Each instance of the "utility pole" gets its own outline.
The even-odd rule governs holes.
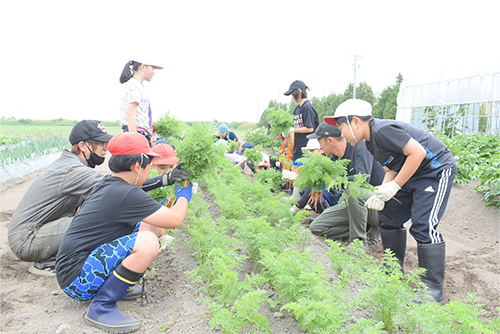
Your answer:
[[[354,65],[353,63],[354,75],[353,92],[353,99],[356,99],[356,72],[360,65],[357,62],[358,58],[360,60],[365,59],[360,55],[354,55]]]

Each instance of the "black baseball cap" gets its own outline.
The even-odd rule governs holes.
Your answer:
[[[69,141],[73,146],[81,141],[93,140],[101,142],[108,142],[113,136],[108,133],[107,132],[102,122],[95,120],[84,120],[79,122],[73,127],[69,137]]]
[[[306,136],[308,140],[309,139],[317,139],[323,137],[342,137],[341,132],[339,128],[335,126],[330,125],[325,122],[322,122],[317,128],[315,132]]]
[[[300,90],[304,91],[308,88],[304,82],[300,80],[295,80],[290,86],[288,91],[287,91],[283,94],[286,96],[290,95],[293,91],[297,89],[302,89]]]

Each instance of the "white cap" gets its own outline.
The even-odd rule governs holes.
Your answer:
[[[324,121],[332,126],[336,126],[335,119],[345,116],[372,116],[372,107],[370,103],[366,101],[357,99],[349,99],[339,105],[336,110],[334,116],[330,116],[324,117]]]
[[[310,150],[314,150],[318,149],[319,150],[320,148],[320,144],[318,140],[319,139],[309,139],[306,146],[306,149]]]

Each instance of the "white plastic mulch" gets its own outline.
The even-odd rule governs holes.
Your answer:
[[[45,168],[58,158],[61,154],[60,150],[59,152],[47,155],[33,159],[28,159],[23,161],[19,161],[8,165],[0,167],[0,183],[5,183],[17,178],[20,178],[26,175],[37,171],[41,169]]]

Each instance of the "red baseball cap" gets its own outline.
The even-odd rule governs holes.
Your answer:
[[[163,144],[158,144],[154,146],[151,150],[156,153],[160,155],[160,158],[155,159],[154,162],[155,165],[173,165],[177,164],[180,160],[179,158],[175,156],[175,152],[172,146],[168,144],[165,144],[161,143]]]
[[[115,136],[109,141],[108,146],[108,150],[113,156],[126,155],[130,155],[145,154],[149,156],[155,157],[159,157],[160,155],[152,151],[147,140],[144,136],[137,132],[122,132]]]

